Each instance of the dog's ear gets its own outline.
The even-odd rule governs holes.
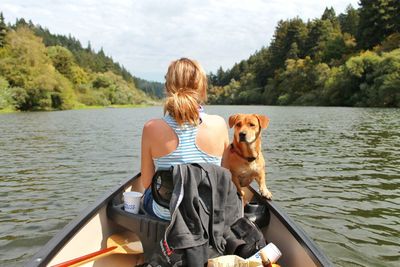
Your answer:
[[[240,114],[233,114],[235,115],[231,115],[229,118],[229,127],[231,128],[235,125],[236,121]]]
[[[269,118],[267,116],[259,114],[255,114],[256,117],[258,118],[261,128],[267,128],[269,124]]]

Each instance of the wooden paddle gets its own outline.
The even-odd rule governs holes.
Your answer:
[[[129,241],[133,239],[128,236],[132,236],[132,233],[125,233],[121,234],[114,234],[107,238],[107,248],[88,254],[51,266],[54,267],[65,267],[80,266],[88,262],[93,261],[106,256],[113,254],[139,254],[143,253],[143,248],[141,243],[139,240],[135,241]]]

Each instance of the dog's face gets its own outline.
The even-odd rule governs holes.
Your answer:
[[[234,127],[234,138],[237,142],[253,143],[258,137],[262,128],[267,128],[270,119],[266,116],[258,114],[236,114],[229,117],[229,126],[230,128]]]

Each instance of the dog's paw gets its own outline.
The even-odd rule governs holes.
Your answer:
[[[272,199],[272,193],[266,188],[260,188],[260,192],[262,196],[268,199]]]

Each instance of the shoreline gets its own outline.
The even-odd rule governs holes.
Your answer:
[[[24,112],[47,112],[58,111],[75,110],[96,109],[117,108],[136,108],[154,106],[159,104],[155,102],[154,103],[148,104],[149,103],[143,104],[131,104],[121,105],[121,104],[102,106],[94,106],[78,105],[75,107],[70,109],[60,110],[30,110],[26,111],[16,110],[9,108],[4,109],[0,109],[0,115],[2,114],[6,114]]]

